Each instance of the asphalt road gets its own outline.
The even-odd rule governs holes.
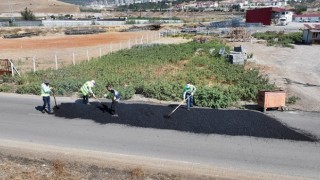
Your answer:
[[[89,105],[84,105],[71,98],[57,98],[60,109],[53,115],[43,114],[38,110],[42,103],[41,98],[36,96],[9,94],[0,94],[0,138],[3,139],[19,141],[105,152],[134,155],[207,165],[251,171],[312,178],[316,179],[320,177],[320,135],[320,113],[294,112],[267,112],[268,116],[256,111],[242,110],[219,110],[195,108],[188,112],[181,107],[170,119],[163,118],[163,115],[168,114],[175,106],[132,103],[120,104],[119,118],[112,118],[104,106],[99,103],[93,103]]]

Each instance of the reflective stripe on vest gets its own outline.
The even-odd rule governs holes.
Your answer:
[[[82,89],[80,89],[83,95],[87,95],[89,92],[88,86],[88,82],[87,82],[80,88]]]
[[[47,97],[50,96],[50,91],[48,91],[46,92],[44,88],[41,86],[41,96]],[[48,89],[46,90],[49,90],[49,86]]]

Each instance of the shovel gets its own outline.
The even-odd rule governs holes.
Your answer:
[[[52,91],[54,99],[55,104],[54,108],[57,109],[61,109],[57,106],[56,99],[54,91]]]
[[[189,99],[190,95],[188,98],[184,100],[172,111],[167,115],[164,115],[165,118],[170,118],[170,117],[182,104]]]

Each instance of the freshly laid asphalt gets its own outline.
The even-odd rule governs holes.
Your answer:
[[[317,141],[316,137],[306,132],[298,131],[288,127],[275,119],[265,115],[261,112],[246,110],[224,110],[210,109],[194,108],[189,111],[183,106],[178,109],[168,118],[166,116],[178,105],[171,105],[167,106],[163,105],[137,104],[131,104],[119,103],[119,118],[112,117],[109,109],[111,103],[101,102],[91,102],[90,105],[85,105],[80,102],[72,103],[62,103],[59,105],[60,109],[55,111],[55,116],[70,119],[74,119],[91,120],[97,123],[104,124],[114,123],[137,127],[174,130],[199,134],[213,134],[237,136],[246,136],[262,138],[283,139],[298,141]]]
[[[181,107],[168,119],[164,117],[172,111],[176,105],[165,105],[127,102],[121,102],[119,106],[119,117],[117,118],[111,116],[106,107],[110,106],[110,102],[91,102],[91,105],[84,105],[78,99],[57,97],[57,101],[60,108],[52,115],[42,114],[39,110],[42,104],[41,97],[37,96],[6,94],[0,93],[0,138],[10,140],[96,151],[133,155],[199,164],[259,172],[271,173],[316,179],[320,177],[320,142],[320,117],[320,113],[267,111],[267,115],[255,110],[224,110],[201,108],[194,108],[189,111]]]

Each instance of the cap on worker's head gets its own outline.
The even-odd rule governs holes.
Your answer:
[[[47,84],[49,84],[50,83],[48,79],[46,79],[44,83]]]
[[[95,84],[95,80],[91,80],[92,83]]]

